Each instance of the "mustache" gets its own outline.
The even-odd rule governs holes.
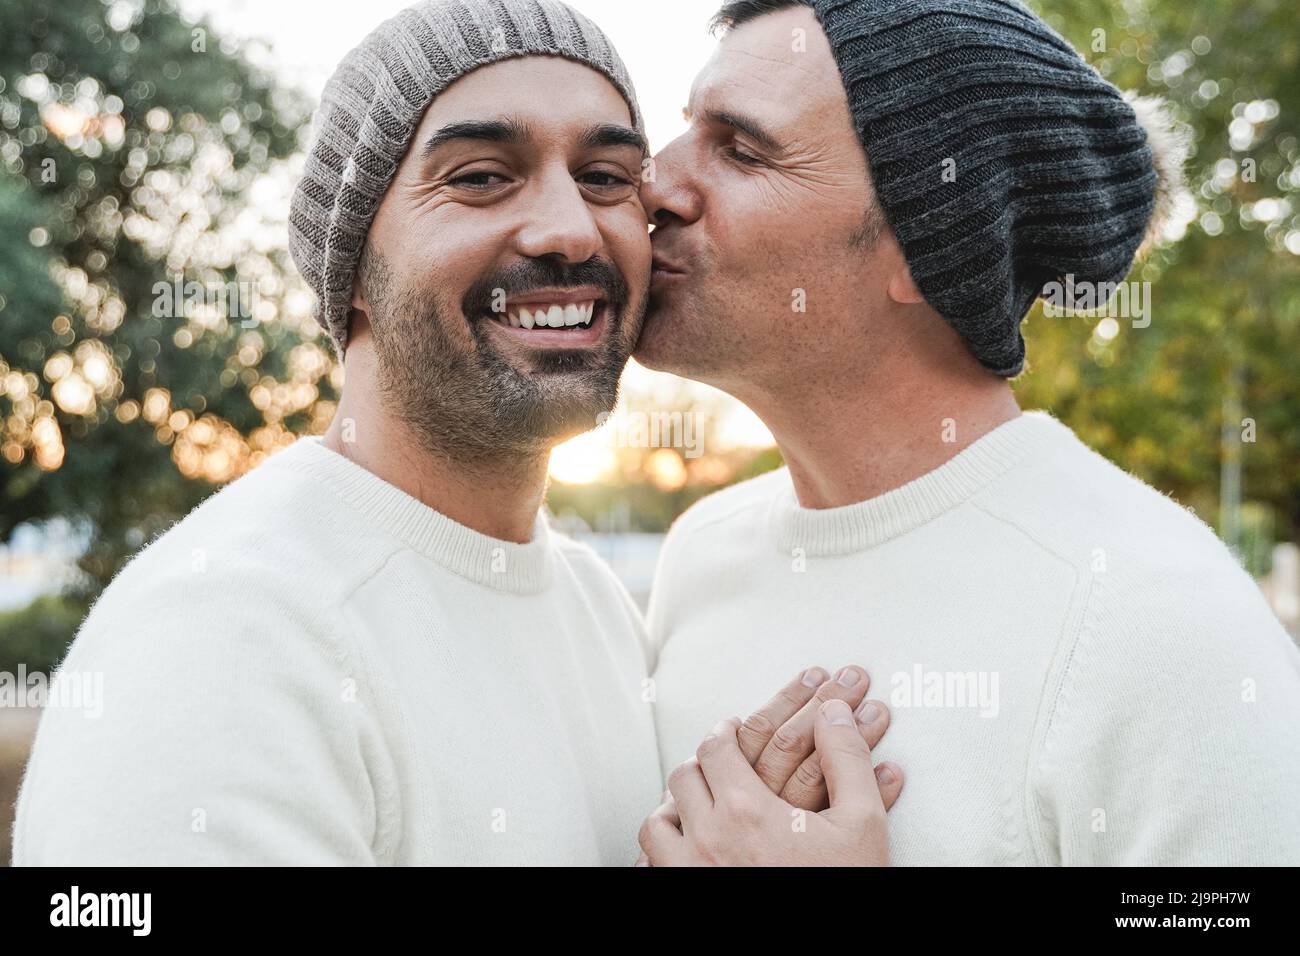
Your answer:
[[[628,298],[628,286],[620,271],[609,261],[597,256],[582,263],[568,265],[553,259],[524,259],[483,277],[472,285],[462,300],[463,315],[471,319],[491,311],[503,292],[505,298],[525,294],[539,288],[573,288],[595,286],[603,291],[611,316],[619,316]]]

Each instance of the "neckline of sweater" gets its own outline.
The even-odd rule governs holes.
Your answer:
[[[825,509],[800,507],[792,484],[786,481],[770,504],[769,523],[780,551],[788,555],[799,549],[807,556],[843,555],[870,549],[919,528],[965,502],[1037,450],[1073,437],[1072,431],[1045,412],[1026,412],[996,427],[937,468],[897,488],[861,502]]]
[[[329,487],[341,500],[373,527],[463,578],[496,590],[519,594],[536,594],[546,589],[553,578],[554,544],[545,517],[539,510],[530,541],[521,544],[494,538],[455,521],[324,445],[320,437],[302,437],[288,448],[270,458],[266,464],[293,469]]]

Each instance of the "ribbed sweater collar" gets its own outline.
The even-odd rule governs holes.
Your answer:
[[[291,468],[322,483],[369,523],[452,572],[471,581],[501,591],[522,594],[538,593],[548,587],[553,575],[553,547],[545,518],[539,511],[530,542],[522,545],[484,535],[447,517],[345,457],[327,448],[318,437],[306,437],[269,459],[264,467]]]
[[[841,555],[869,549],[918,528],[963,503],[1031,454],[1074,439],[1073,432],[1044,412],[1030,412],[998,426],[940,466],[898,488],[862,502],[826,509],[812,509],[799,506],[792,484],[784,486],[773,501],[769,517],[778,547],[785,555],[800,547],[807,556]]]

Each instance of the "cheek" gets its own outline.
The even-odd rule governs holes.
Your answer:
[[[432,220],[417,224],[401,238],[393,261],[399,264],[401,285],[409,289],[417,289],[434,298],[442,312],[454,309],[457,316],[464,297],[470,286],[492,270],[503,241],[489,229],[464,221],[454,223]]]
[[[629,289],[629,295],[634,299],[638,299],[645,293],[650,277],[652,250],[647,224],[638,204],[634,210],[621,208],[607,211],[611,214],[604,217],[601,223],[601,229],[609,246],[609,253],[615,266],[621,273]]]

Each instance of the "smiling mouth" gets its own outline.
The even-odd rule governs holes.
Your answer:
[[[488,313],[488,326],[494,328],[497,334],[531,350],[576,349],[593,347],[599,344],[609,323],[610,301],[598,295],[595,289],[569,291],[546,291],[506,302],[505,311]]]
[[[494,313],[491,318],[499,324],[518,329],[529,330],[557,330],[574,328],[583,329],[591,328],[598,312],[603,308],[604,300],[593,299],[582,301],[559,303],[536,302],[524,304],[508,304],[506,313]]]

